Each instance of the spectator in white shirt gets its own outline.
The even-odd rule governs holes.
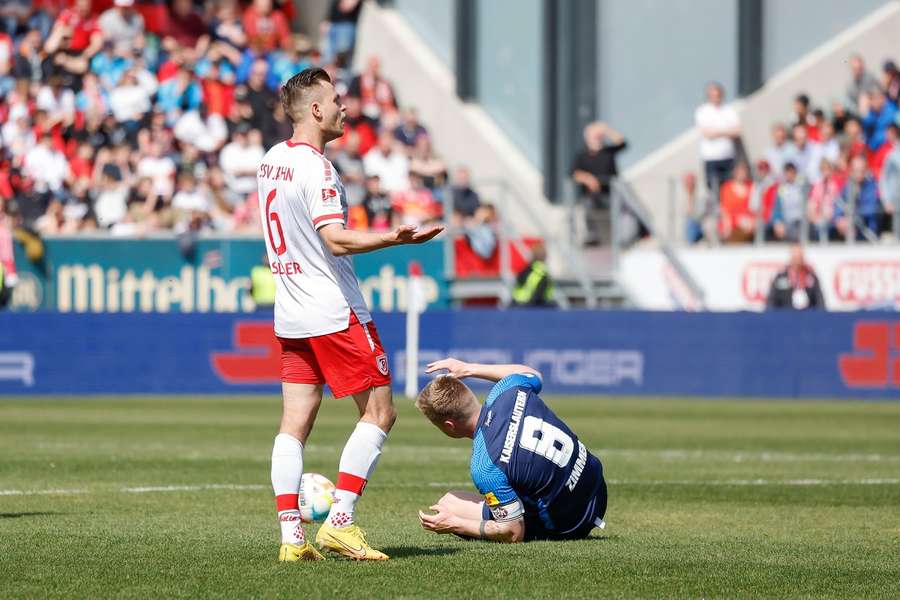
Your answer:
[[[807,173],[810,184],[816,184],[822,177],[821,166],[822,161],[826,160],[833,165],[837,163],[841,152],[840,144],[836,138],[833,124],[828,121],[823,121],[819,128],[821,139],[818,143],[811,144],[812,150],[811,163]]]
[[[265,154],[265,150],[262,146],[260,133],[256,130],[251,131],[248,124],[242,123],[236,127],[233,137],[233,141],[224,146],[219,157],[219,164],[224,172],[226,185],[229,191],[239,197],[239,201],[243,201],[246,196],[257,189],[257,182],[256,173]]]
[[[389,193],[405,190],[409,188],[409,161],[406,155],[397,149],[398,143],[390,130],[384,129],[379,135],[377,146],[369,151],[363,158],[363,164],[367,177],[378,176],[385,191]]]
[[[172,197],[176,167],[175,162],[169,157],[164,155],[162,143],[154,140],[150,145],[150,154],[140,159],[137,165],[137,177],[149,177],[153,183],[153,193],[166,200]]]
[[[9,150],[13,157],[20,158],[24,156],[35,146],[36,142],[35,134],[29,124],[29,117],[27,108],[22,104],[16,104],[10,109],[9,118],[2,128],[2,139],[3,147]]]
[[[136,128],[138,122],[151,108],[150,98],[151,94],[147,89],[138,82],[136,72],[130,68],[123,76],[116,88],[110,93],[109,101],[111,110],[117,121],[125,125],[127,129],[132,130]]]
[[[772,171],[777,175],[781,175],[784,165],[789,157],[790,147],[787,141],[787,127],[782,123],[775,123],[772,127],[772,144],[765,152],[765,157]]]
[[[105,39],[115,42],[127,42],[132,43],[136,38],[144,33],[144,20],[141,14],[134,9],[134,0],[114,0],[113,6],[102,13],[97,21]]]
[[[63,184],[70,175],[69,164],[64,155],[53,147],[52,138],[48,131],[41,138],[40,142],[26,154],[24,164],[24,174],[34,181],[35,189],[38,193],[49,193],[57,195],[63,192]]]
[[[210,198],[208,192],[204,189],[198,186],[194,174],[190,171],[182,171],[178,176],[178,190],[175,194],[172,201],[172,207],[177,210],[185,212],[194,212],[207,213],[210,209]]]
[[[210,114],[205,105],[201,105],[199,110],[190,110],[181,115],[174,126],[174,135],[180,142],[193,144],[203,152],[214,152],[220,149],[228,136],[227,125],[224,118],[218,114]]]
[[[695,123],[702,135],[700,150],[705,169],[705,174],[708,188],[715,181],[721,184],[729,178],[735,161],[736,151],[735,141],[741,134],[741,126],[739,117],[733,108],[722,105],[724,90],[720,84],[713,82],[706,87],[707,101],[695,111]]]
[[[100,181],[100,190],[94,202],[94,212],[98,225],[104,228],[112,227],[122,221],[127,213],[127,202],[129,194],[129,187],[123,180],[121,171],[117,165],[109,163],[103,166]]]
[[[48,84],[41,86],[36,97],[36,109],[45,111],[52,118],[51,124],[61,123],[64,127],[71,125],[74,121],[76,109],[75,96],[71,89],[64,88],[61,78],[53,75],[49,80]]]

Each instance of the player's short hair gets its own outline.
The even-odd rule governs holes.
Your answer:
[[[323,68],[307,68],[291,77],[282,87],[280,93],[280,99],[286,114],[293,124],[300,120],[298,109],[309,100],[310,93],[323,81],[328,83],[332,82],[330,75]]]
[[[462,420],[468,414],[467,410],[471,407],[473,395],[470,389],[459,379],[450,375],[441,375],[429,382],[418,395],[415,405],[432,423],[438,423],[448,419],[456,421]]]

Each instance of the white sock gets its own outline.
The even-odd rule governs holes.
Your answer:
[[[271,477],[281,530],[282,543],[304,544],[305,537],[300,518],[299,503],[300,484],[303,466],[302,453],[303,447],[300,441],[288,434],[279,433],[274,440],[272,455]]]
[[[374,424],[360,421],[347,441],[341,456],[335,494],[335,501],[329,512],[327,522],[336,527],[345,527],[353,523],[353,514],[358,500],[379,459],[387,434]]]

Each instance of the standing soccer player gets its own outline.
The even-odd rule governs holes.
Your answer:
[[[321,69],[307,69],[288,80],[281,89],[281,102],[294,127],[292,138],[273,147],[265,154],[257,174],[260,211],[269,262],[276,282],[275,333],[282,345],[283,414],[273,448],[271,474],[281,531],[280,561],[319,560],[324,558],[306,539],[300,518],[299,496],[303,462],[303,447],[312,428],[326,382],[336,398],[352,396],[361,416],[341,455],[334,503],[315,540],[323,548],[357,560],[386,560],[388,556],[369,546],[361,529],[353,522],[356,504],[379,459],[384,442],[395,420],[387,357],[358,286],[350,254],[368,252],[395,245],[423,243],[437,236],[444,227],[437,226],[420,232],[413,226],[403,226],[387,234],[345,230],[347,204],[344,189],[332,164],[323,154],[325,144],[343,135],[345,110],[327,72]]]

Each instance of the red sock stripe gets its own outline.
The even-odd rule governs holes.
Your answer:
[[[361,496],[368,480],[348,473],[339,472],[336,487],[339,490],[347,491],[355,494]]]
[[[299,494],[283,494],[276,496],[276,501],[277,511],[280,512],[290,510],[299,510]]]

